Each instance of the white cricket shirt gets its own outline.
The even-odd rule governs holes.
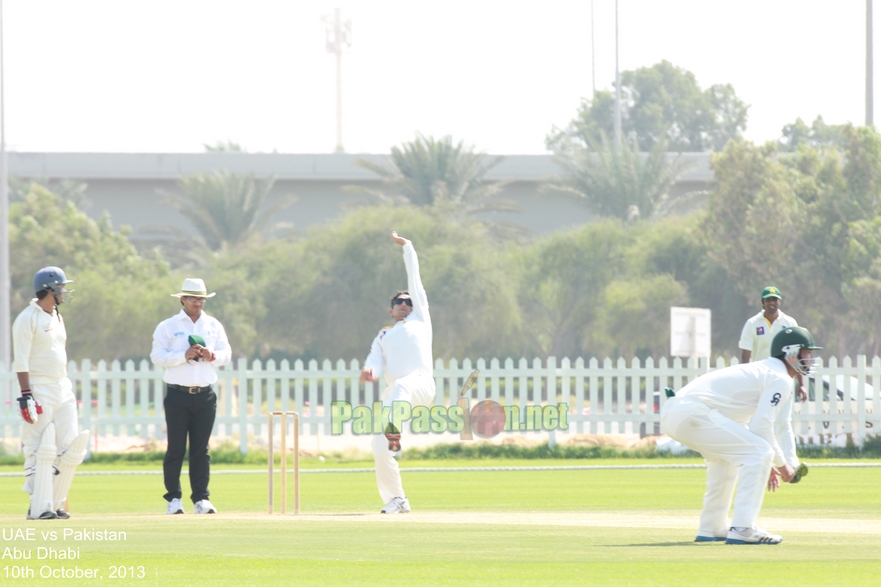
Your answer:
[[[770,351],[772,340],[777,333],[791,326],[798,326],[795,319],[778,310],[778,318],[772,323],[768,322],[762,311],[748,320],[743,327],[739,343],[739,348],[751,352],[750,361],[759,361],[770,357]]]
[[[426,292],[421,281],[418,260],[414,247],[409,243],[403,246],[403,255],[408,278],[408,291],[413,303],[413,309],[407,318],[379,331],[371,346],[371,350],[365,362],[365,366],[373,369],[377,379],[384,377],[387,384],[391,385],[398,379],[406,376],[418,370],[422,370],[430,376],[433,372],[432,337],[432,329]]]
[[[675,396],[699,401],[733,421],[746,424],[751,431],[768,442],[774,452],[774,466],[783,466],[786,461],[775,431],[775,424],[778,418],[791,421],[791,406],[789,399],[793,392],[793,379],[789,375],[783,362],[776,358],[769,358],[760,361],[731,366],[700,376],[682,388]],[[788,429],[791,436],[791,425]]]
[[[154,364],[165,368],[164,382],[175,385],[203,387],[214,383],[218,380],[216,368],[228,364],[231,359],[231,351],[225,331],[220,322],[203,311],[195,323],[182,309],[178,314],[160,323],[154,331],[152,350],[150,356]],[[213,362],[189,360],[185,360],[185,353],[191,346],[188,341],[189,335],[197,335],[205,339],[205,347],[214,353],[215,358]]]
[[[35,297],[15,320],[12,329],[14,350],[13,371],[17,373],[28,372],[30,384],[46,384],[57,383],[67,377],[66,331],[63,320],[57,310],[50,314],[41,309]]]

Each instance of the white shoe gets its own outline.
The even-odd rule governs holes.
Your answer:
[[[381,514],[386,514],[407,513],[411,511],[409,502],[407,498],[395,497],[381,510]]]
[[[178,498],[174,498],[168,502],[166,514],[169,515],[179,514],[183,514],[184,511],[181,500]]]
[[[726,541],[728,533],[727,531],[710,533],[702,531],[699,531],[695,539],[695,542],[719,542]]]
[[[725,544],[779,544],[783,540],[782,536],[771,534],[759,528],[748,528],[742,532],[736,531],[733,527],[729,530]]]
[[[216,508],[214,507],[208,499],[204,499],[195,503],[194,510],[194,514],[216,514],[217,512]]]

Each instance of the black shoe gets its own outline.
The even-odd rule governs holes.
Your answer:
[[[38,518],[33,518],[31,515],[31,511],[29,507],[26,517],[27,520],[39,519],[42,520],[48,520],[55,519],[59,517],[54,511],[48,510],[42,513]]]
[[[58,519],[68,519],[70,518],[70,514],[63,509],[59,509],[55,512],[56,514]]]

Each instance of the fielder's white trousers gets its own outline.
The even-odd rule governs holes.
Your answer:
[[[670,437],[700,453],[705,458],[707,466],[707,489],[700,521],[699,532],[724,536],[730,527],[754,527],[759,514],[773,459],[773,451],[766,441],[752,432],[744,425],[736,422],[711,409],[700,401],[674,397],[667,401],[661,416],[661,423],[664,430]],[[732,523],[728,524],[728,513],[736,486]]]
[[[395,497],[406,497],[403,488],[398,464],[388,446],[388,441],[384,434],[378,434],[373,437],[373,447],[376,477],[379,493],[383,503],[387,503]],[[421,405],[428,406],[434,402],[436,390],[433,378],[423,371],[417,371],[405,377],[398,379],[388,388],[389,392],[383,402],[383,406],[391,406],[392,402],[399,401],[409,402],[413,406]]]
[[[78,427],[76,401],[69,379],[65,379],[58,383],[50,384],[31,384],[33,396],[42,407],[42,411],[35,424],[22,423],[22,441],[25,460],[24,466],[26,478],[22,490],[30,494],[33,493],[33,486],[37,452],[43,432],[49,423],[55,423],[57,452],[60,456],[66,451],[78,433]]]

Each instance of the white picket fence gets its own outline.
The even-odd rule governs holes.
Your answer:
[[[505,405],[519,405],[521,415],[529,405],[568,404],[570,431],[622,435],[651,434],[660,432],[659,411],[666,399],[664,387],[678,389],[700,374],[727,366],[721,357],[712,366],[706,361],[658,360],[571,360],[548,357],[546,361],[483,360],[437,361],[434,374],[437,386],[436,405],[455,405],[460,387],[476,366],[481,372],[469,395],[474,401],[490,399]],[[247,452],[249,438],[265,435],[267,410],[295,410],[301,414],[301,434],[331,434],[331,401],[344,400],[356,405],[371,405],[383,393],[377,384],[359,383],[360,363],[301,361],[277,363],[241,360],[219,371],[218,406],[214,435],[221,438],[238,438],[241,452]],[[69,373],[79,401],[81,425],[101,436],[137,436],[146,439],[165,438],[162,402],[164,394],[163,373],[146,360],[92,364],[90,360],[69,364]],[[830,358],[809,383],[814,390],[828,389],[796,407],[794,418],[795,433],[810,443],[846,434],[858,444],[881,429],[881,358],[875,356],[870,365],[862,354],[855,360]],[[19,438],[21,424],[15,399],[19,393],[14,373],[0,368],[0,383],[6,390],[6,401],[0,419],[4,439]]]

